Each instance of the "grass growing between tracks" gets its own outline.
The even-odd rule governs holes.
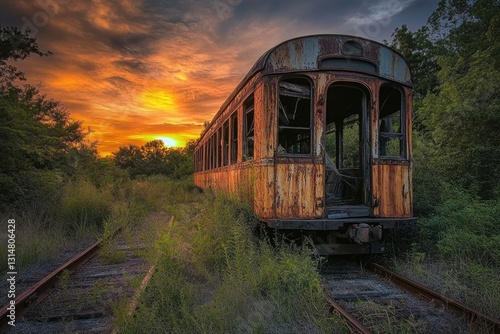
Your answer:
[[[225,197],[208,194],[191,195],[189,202],[172,206],[166,211],[173,211],[175,220],[158,243],[158,247],[162,254],[158,261],[157,269],[132,320],[124,312],[116,314],[119,326],[126,333],[148,332],[153,333],[315,333],[331,332],[333,328],[340,328],[326,311],[319,277],[316,270],[316,263],[307,251],[284,242],[278,242],[279,246],[273,247],[265,240],[256,239],[252,230],[256,223],[250,209]]]
[[[419,225],[418,238],[409,252],[403,257],[398,257],[395,261],[396,270],[423,283],[450,297],[454,298],[475,309],[500,319],[500,286],[497,281],[500,276],[500,231],[498,227],[498,217],[500,217],[500,202],[479,200],[462,191],[449,188],[445,188],[440,195],[439,205],[432,215],[419,219]]]

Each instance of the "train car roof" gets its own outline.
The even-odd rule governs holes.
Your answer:
[[[375,41],[355,36],[332,34],[324,34],[299,37],[285,41],[265,52],[256,62],[236,88],[226,100],[212,120],[210,126],[235,97],[248,81],[257,74],[266,75],[307,71],[340,70],[358,72],[372,75],[412,87],[411,71],[405,59],[400,53],[385,45]]]

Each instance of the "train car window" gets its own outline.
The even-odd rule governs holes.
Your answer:
[[[245,160],[250,160],[254,158],[254,100],[252,95],[244,104],[245,124],[245,149],[244,156]]]
[[[209,139],[206,140],[204,147],[205,145],[204,152],[204,158],[205,170],[209,170]]]
[[[278,154],[311,154],[311,92],[312,94],[311,84],[307,79],[301,78],[292,78],[280,81],[279,86],[278,113],[279,117],[278,126]]]
[[[223,126],[222,131],[223,153],[222,151],[223,166],[227,166],[229,161],[228,159],[229,155],[229,120],[226,120],[226,121]]]
[[[200,147],[200,149],[198,153],[198,171],[202,171],[204,170],[203,167],[204,167],[203,164],[203,152],[204,146]]]
[[[217,168],[222,166],[222,156],[223,150],[222,131],[222,127],[220,127],[217,131],[217,137],[216,141],[217,147]]]
[[[207,142],[207,155],[206,159],[207,163],[207,170],[210,170],[211,168],[211,138],[210,136]]]
[[[238,145],[238,121],[237,114],[235,111],[231,117],[231,164],[233,164],[237,163]]]
[[[208,169],[207,166],[207,159],[207,144],[205,141],[205,145],[204,143],[202,153],[203,166],[203,170],[206,171]]]
[[[215,166],[215,158],[214,141],[215,137],[213,134],[210,139],[210,169],[213,169]]]
[[[204,146],[204,158],[205,166],[205,170],[209,170],[209,156],[208,152],[209,142],[207,141]]]
[[[405,118],[404,105],[401,91],[394,86],[381,86],[379,100],[379,118],[378,122],[379,132],[379,157],[384,158],[405,158]]]

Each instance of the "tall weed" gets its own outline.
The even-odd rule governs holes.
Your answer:
[[[153,276],[153,283],[143,298],[141,307],[137,316],[126,324],[126,332],[132,333],[138,330],[155,332],[159,328],[165,328],[172,333],[221,333],[282,332],[324,332],[329,325],[314,317],[322,303],[322,291],[314,260],[307,251],[283,241],[277,248],[255,238],[253,231],[257,223],[250,208],[225,196],[209,194],[198,195],[199,203],[178,204],[187,207],[182,218],[177,218],[171,229],[161,240],[159,246],[163,253],[161,271]]]
[[[113,199],[109,191],[105,189],[98,189],[92,184],[86,181],[74,182],[70,182],[66,187],[62,204],[62,217],[65,222],[67,227],[72,231],[77,232],[83,232],[88,228],[92,229],[94,228],[101,229],[105,220],[111,215]]]

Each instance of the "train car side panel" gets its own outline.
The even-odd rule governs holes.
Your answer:
[[[254,193],[255,195],[254,210],[256,214],[264,219],[274,217],[275,212],[274,201],[274,193],[275,189],[274,184],[274,167],[272,161],[271,162],[254,167],[254,173],[255,177],[254,184]]]
[[[375,205],[374,210],[374,216],[379,217],[412,217],[411,178],[411,169],[409,164],[377,164],[372,167],[373,189],[373,196]]]
[[[236,191],[238,198],[252,206],[254,205],[254,197],[255,193],[254,188],[254,179],[255,181],[254,167],[252,163],[246,163],[243,167],[237,170],[235,175],[236,185]]]
[[[311,163],[277,163],[275,180],[276,190],[276,216],[279,218],[291,218],[300,217],[304,219],[313,219],[315,215],[316,202],[315,197],[313,192],[316,178],[316,166]]]

